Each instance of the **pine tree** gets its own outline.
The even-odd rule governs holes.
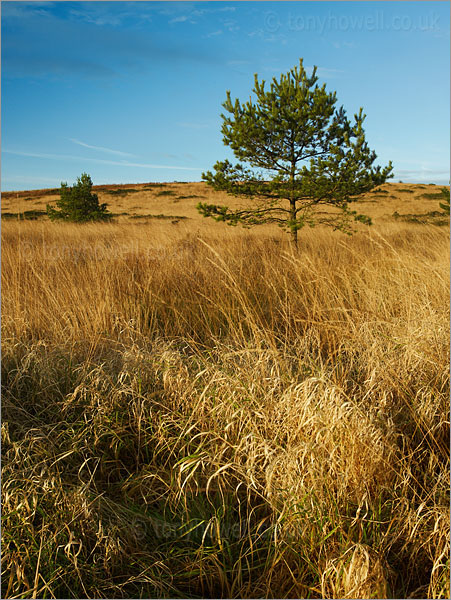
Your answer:
[[[92,182],[91,177],[84,172],[77,180],[73,187],[68,187],[67,183],[62,182],[60,190],[60,198],[56,203],[58,210],[47,204],[47,214],[51,220],[62,220],[82,223],[90,221],[103,221],[108,220],[112,217],[111,213],[107,210],[107,203],[99,204],[98,196],[92,193]]]
[[[354,117],[355,121],[351,124],[343,108],[336,108],[336,92],[326,93],[325,85],[317,86],[316,66],[311,76],[307,75],[301,59],[298,67],[272,80],[269,90],[265,89],[265,81],[259,82],[257,73],[253,91],[257,98],[243,104],[237,99],[233,102],[229,90],[223,106],[229,115],[221,114],[223,142],[231,148],[238,160],[248,163],[249,167],[239,164],[233,165],[227,160],[214,164],[214,172],[202,173],[202,179],[216,190],[225,191],[235,196],[253,199],[253,204],[248,208],[233,211],[227,207],[199,202],[197,208],[201,214],[232,225],[241,224],[248,226],[265,223],[276,223],[291,232],[292,240],[297,245],[298,230],[306,225],[325,224],[348,233],[352,232],[351,221],[359,221],[370,224],[370,218],[349,209],[349,204],[362,194],[385,182],[391,176],[392,164],[384,168],[372,167],[377,155],[368,148],[363,127],[364,116],[362,108]],[[318,212],[318,205],[330,206],[332,210]]]

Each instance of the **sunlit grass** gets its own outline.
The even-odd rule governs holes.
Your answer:
[[[210,225],[200,234],[183,223],[74,225],[8,221],[2,225],[3,545],[2,597],[58,597],[129,598],[173,597],[449,598],[449,234],[444,228],[395,224],[371,228],[350,238],[319,229],[301,231],[298,253],[277,233],[227,229]]]

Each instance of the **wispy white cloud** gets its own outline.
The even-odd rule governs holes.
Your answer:
[[[337,49],[345,48],[354,49],[358,46],[353,42],[343,41],[345,42],[332,42],[332,45]]]
[[[206,37],[209,38],[224,34],[222,30],[218,30],[207,34]]]
[[[68,155],[64,155],[44,153],[17,151],[2,149],[3,153],[27,157],[56,160],[71,160],[85,162],[90,162],[125,167],[130,167],[154,169],[168,169],[179,170],[196,171],[203,170],[203,167],[189,167],[174,165],[165,165],[142,163],[138,163],[127,161],[115,161],[102,159],[90,158]]]
[[[169,23],[169,24],[180,23],[185,22],[189,20],[189,17],[185,15],[181,15],[170,20]]]
[[[419,167],[420,168],[404,169],[395,169],[394,174],[394,179],[400,179],[405,182],[428,183],[432,182],[437,184],[448,185],[450,178],[450,172],[449,168],[445,167],[438,169],[434,169]]]
[[[254,38],[255,37],[259,38],[265,42],[274,43],[279,43],[283,45],[287,44],[288,40],[287,36],[283,33],[272,33],[265,30],[261,28],[254,30],[247,33],[248,37]]]
[[[233,33],[240,30],[240,28],[235,20],[226,20],[228,21],[224,21],[224,26],[229,32]]]
[[[98,146],[88,144],[79,140],[72,138],[68,138],[70,141],[80,146],[108,153],[121,156],[128,156],[132,157],[136,156],[136,155],[129,153]]]
[[[123,17],[122,15],[114,14],[93,14],[88,11],[84,10],[78,10],[74,9],[69,12],[70,16],[77,20],[82,20],[88,23],[100,26],[116,26],[121,25]]]
[[[38,183],[36,182],[47,184],[52,184],[56,183],[57,184],[61,183],[61,179],[54,178],[34,176],[18,175],[17,176],[13,175],[9,176],[7,175],[2,177],[2,182],[25,183]]]

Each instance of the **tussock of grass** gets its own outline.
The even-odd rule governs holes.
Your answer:
[[[176,192],[172,190],[162,190],[155,195],[159,197],[166,196],[172,196],[176,195]]]
[[[448,235],[444,230],[396,225],[381,235],[375,229],[350,238],[317,230],[303,232],[299,253],[274,237],[245,234],[220,238],[180,235],[160,245],[131,225],[66,225],[7,222],[2,229],[3,389],[3,597],[89,597],[106,598],[177,597],[446,598],[449,591],[449,410]]]

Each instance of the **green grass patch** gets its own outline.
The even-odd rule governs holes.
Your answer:
[[[39,218],[47,215],[46,210],[30,210],[22,212],[5,212],[1,213],[1,219],[9,219],[30,220],[35,220]]]
[[[170,215],[158,214],[146,214],[144,215],[131,215],[130,218],[133,219],[159,219],[163,220],[167,219],[172,220],[185,220],[189,218],[185,216]]]
[[[171,190],[163,190],[159,192],[156,195],[160,197],[161,196],[175,196],[176,194],[177,193]]]
[[[439,211],[431,211],[426,213],[418,214],[399,214],[396,210],[392,216],[397,220],[410,223],[423,224],[430,224],[440,226],[445,226],[449,225],[449,218],[443,212]]]
[[[439,199],[443,199],[443,194],[440,192],[436,192],[432,193],[425,193],[420,196],[421,198],[426,199],[436,200]]]
[[[117,189],[109,190],[104,190],[103,192],[110,195],[117,196],[124,196],[133,193],[137,193],[141,191],[140,189],[130,188],[122,188]]]

